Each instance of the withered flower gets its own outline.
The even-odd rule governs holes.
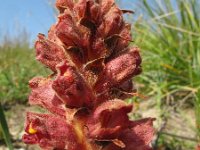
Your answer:
[[[135,90],[131,78],[141,73],[141,59],[138,47],[128,47],[131,40],[130,28],[130,24],[125,23],[123,19],[123,13],[131,11],[123,11],[118,8],[113,0],[56,0],[56,6],[60,13],[58,17],[58,22],[50,28],[47,38],[42,34],[38,34],[38,39],[35,44],[37,60],[53,71],[53,74],[46,78],[40,77],[34,78],[28,83],[32,91],[29,97],[29,103],[33,105],[37,105],[46,109],[50,112],[46,114],[32,113],[28,111],[25,126],[25,133],[23,137],[23,141],[28,144],[38,144],[42,149],[49,150],[143,150],[147,150],[151,149],[150,144],[154,131],[152,126],[154,118],[148,118],[135,121],[129,120],[128,113],[132,112],[132,105],[126,104],[123,100],[130,97]]]

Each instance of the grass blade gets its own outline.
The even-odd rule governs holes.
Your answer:
[[[13,150],[12,142],[11,141],[11,137],[10,136],[8,127],[5,117],[1,103],[0,104],[0,124],[4,138],[7,145],[9,149],[9,150]]]

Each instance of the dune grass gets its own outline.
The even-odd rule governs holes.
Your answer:
[[[5,116],[1,103],[0,104],[0,140],[2,136],[2,139],[3,137],[5,141],[7,145],[7,147],[10,149],[8,150],[13,150],[13,146],[12,144],[10,135],[9,130]]]
[[[140,2],[144,15],[142,18],[138,19],[135,25],[133,33],[135,34],[135,43],[140,46],[143,57],[143,74],[139,77],[140,83],[144,85],[144,87],[141,91],[150,97],[154,97],[157,101],[157,105],[161,112],[160,116],[166,115],[168,110],[163,107],[168,105],[170,109],[177,107],[187,107],[194,108],[196,113],[196,123],[197,137],[200,137],[200,9],[197,7],[200,6],[200,0],[159,0],[151,1],[143,0]]]
[[[41,74],[45,75],[47,70],[40,64],[36,61],[34,55],[35,55],[33,49],[32,49],[27,46],[2,46],[4,47],[0,47],[0,89],[0,96],[1,102],[4,106],[5,103],[13,103],[11,102],[18,103],[23,103],[27,101],[28,93],[29,93],[28,82],[31,78],[37,75],[41,75]]]

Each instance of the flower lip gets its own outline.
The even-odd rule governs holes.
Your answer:
[[[29,135],[30,134],[34,134],[37,133],[37,130],[32,127],[32,123],[30,123],[28,130]]]
[[[37,135],[35,134],[24,134],[22,138],[23,142],[27,144],[35,144],[39,143],[39,140]]]
[[[118,137],[121,131],[130,126],[130,122],[128,118],[128,113],[131,112],[132,108],[132,105],[128,105],[123,101],[116,99],[115,100],[111,100],[103,103],[98,107],[96,109],[88,120],[87,124],[89,135],[89,137],[94,138],[98,140],[107,139],[105,140],[111,139],[115,139],[113,138]]]

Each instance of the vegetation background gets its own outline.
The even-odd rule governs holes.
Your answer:
[[[134,97],[128,100],[129,103],[134,103],[135,108],[133,113],[130,117],[134,119],[145,117],[156,117],[157,119],[155,123],[156,133],[154,140],[152,144],[154,149],[163,150],[191,150],[195,148],[200,140],[200,0],[143,0],[134,2],[128,1],[125,5],[123,0],[117,0],[120,7],[136,10],[134,15],[126,15],[125,17],[133,26],[132,30],[133,36],[133,40],[132,44],[140,47],[143,59],[143,73],[134,79],[139,94],[147,98]],[[4,112],[0,111],[0,119],[1,123],[0,130],[0,150],[6,149],[6,143],[14,146],[16,150],[21,148],[28,149],[37,149],[37,148],[24,145],[21,141],[21,137],[23,130],[23,118],[24,112],[28,109],[39,109],[37,108],[30,108],[27,103],[27,99],[29,91],[28,82],[33,76],[45,76],[49,70],[45,68],[35,60],[34,51],[29,40],[29,36],[26,31],[18,32],[17,38],[13,38],[5,35],[0,45],[0,107]],[[3,113],[5,115],[11,136],[6,132],[6,125]]]

